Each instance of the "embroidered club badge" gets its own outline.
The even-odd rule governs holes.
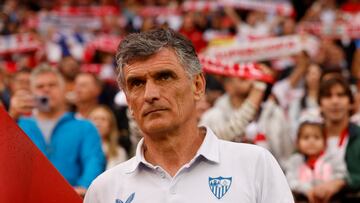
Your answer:
[[[220,199],[227,193],[230,188],[232,181],[232,177],[223,177],[219,176],[221,177],[213,178],[209,177],[209,186],[211,191],[215,196],[216,198]]]

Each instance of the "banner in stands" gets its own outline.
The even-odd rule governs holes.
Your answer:
[[[290,56],[298,53],[302,51],[306,51],[310,56],[314,56],[317,52],[318,44],[316,38],[308,35],[292,35],[290,36],[278,37],[274,37],[268,38],[242,42],[241,43],[237,42],[230,44],[224,45],[212,46],[208,47],[204,54],[206,56],[211,58],[220,59],[224,61],[232,62],[234,63],[259,61],[270,60],[286,56]]]
[[[182,6],[182,7],[185,11],[194,10],[200,10],[204,11],[209,10],[215,10],[220,8],[224,6],[229,6],[241,9],[252,10],[262,11],[263,12],[275,14],[286,16],[290,16],[294,15],[294,10],[293,6],[289,3],[285,2],[274,2],[264,1],[244,0],[221,0],[217,1],[185,1]]]
[[[19,53],[37,51],[42,47],[41,43],[32,35],[29,33],[25,33],[23,34],[4,35],[0,36],[0,55],[7,54]]]
[[[331,23],[333,24],[324,24],[320,22],[305,22],[301,24],[298,28],[299,32],[305,32],[313,34],[319,36],[335,39],[341,39],[345,38],[356,39],[360,38],[360,20],[358,19],[359,20],[354,19],[351,23],[346,21]]]
[[[30,139],[16,124],[12,118],[10,118],[4,108],[0,106],[0,163],[2,163],[2,167],[0,167],[0,178],[1,182],[0,187],[0,202],[5,203],[11,202],[14,203],[38,203],[42,202],[63,203],[81,203],[82,200],[67,182],[59,173],[43,154],[33,143]]]
[[[90,62],[96,51],[96,50],[104,52],[109,53],[115,54],[118,46],[119,44],[122,39],[122,37],[114,35],[109,35],[103,34],[105,35],[101,35],[92,40],[85,45],[84,57],[84,61],[86,62]]]
[[[221,9],[225,6],[229,6],[240,9],[261,11],[267,13],[276,14],[284,16],[290,16],[294,15],[294,10],[293,6],[289,3],[283,2],[275,2],[247,0],[227,0],[209,1],[203,0],[197,1],[187,0],[182,5],[178,6],[157,6],[145,7],[139,10],[139,14],[143,16],[153,16],[153,17],[161,15],[162,16],[177,15],[181,15],[182,12],[195,11],[202,11],[206,12]]]
[[[211,58],[205,57],[207,56],[200,55],[199,58],[202,65],[202,67],[205,72],[220,75],[226,76],[239,77],[249,79],[253,79],[262,81],[268,83],[272,83],[275,81],[274,80],[273,76],[265,73],[264,72],[261,67],[261,64],[255,63],[229,63],[225,62],[222,60]]]
[[[38,29],[43,32],[45,32],[50,28],[55,29],[53,28],[62,29],[74,29],[76,28],[82,30],[86,29],[88,30],[101,29],[104,21],[103,19],[109,16],[119,16],[120,11],[118,7],[112,6],[91,6],[89,7],[60,7],[48,12],[41,12],[38,16]]]

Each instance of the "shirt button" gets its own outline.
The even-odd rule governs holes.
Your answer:
[[[160,175],[160,177],[164,179],[166,177],[164,172],[161,172]]]

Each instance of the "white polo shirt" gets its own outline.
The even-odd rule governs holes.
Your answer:
[[[138,145],[135,157],[106,171],[93,181],[85,196],[84,203],[181,203],[185,202],[192,203],[269,203],[294,203],[293,198],[285,177],[277,162],[268,151],[260,147],[253,145],[237,143],[219,140],[208,127],[207,132],[203,142],[194,158],[180,169],[173,178],[159,166],[153,166],[144,159],[142,147],[143,139]]]

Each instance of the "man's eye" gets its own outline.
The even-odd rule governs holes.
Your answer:
[[[164,73],[160,75],[159,74],[159,79],[162,80],[167,80],[171,79],[172,75],[168,73]]]
[[[141,80],[134,80],[131,82],[131,86],[134,87],[136,87],[141,86],[144,82]]]

